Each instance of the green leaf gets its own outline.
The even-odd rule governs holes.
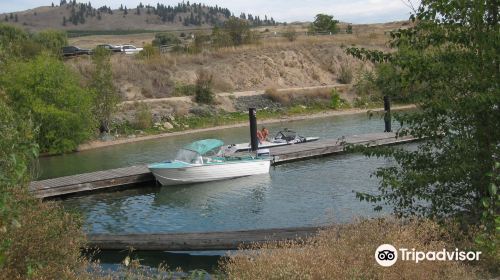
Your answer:
[[[488,208],[489,208],[490,204],[489,199],[487,198],[482,198],[481,200],[483,207]]]
[[[493,183],[492,182],[489,186],[489,191],[490,195],[495,196],[497,193],[497,186]]]

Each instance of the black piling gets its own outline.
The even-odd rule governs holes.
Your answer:
[[[251,150],[253,151],[257,151],[258,147],[257,128],[256,109],[254,108],[249,108],[249,116],[250,128],[251,146]]]
[[[384,116],[385,128],[384,132],[392,132],[391,123],[392,123],[391,114],[391,109],[390,100],[389,96],[384,96],[384,109],[385,113]]]

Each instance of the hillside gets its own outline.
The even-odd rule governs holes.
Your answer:
[[[272,88],[285,88],[307,86],[316,86],[336,84],[342,67],[348,67],[355,75],[365,67],[370,66],[345,54],[333,38],[321,38],[317,40],[305,38],[293,43],[272,43],[255,46],[246,46],[234,49],[225,49],[206,52],[196,55],[165,55],[152,61],[145,61],[131,56],[115,55],[112,59],[112,64],[116,85],[122,96],[123,100],[138,100],[152,98],[162,98],[176,95],[178,90],[184,86],[195,84],[198,70],[205,69],[213,75],[213,87],[216,92],[225,92]],[[89,80],[92,67],[90,59],[86,57],[66,61],[67,63]]]
[[[122,5],[117,10],[106,6],[93,7],[91,3],[78,3],[74,0],[67,3],[63,0],[59,6],[45,6],[18,12],[0,14],[0,22],[21,26],[34,31],[46,29],[77,30],[93,30],[97,31],[106,30],[172,30],[202,28],[209,28],[220,24],[232,15],[231,11],[225,8],[197,3],[183,2],[174,6],[159,4],[152,6],[139,4],[135,7],[127,7]],[[247,19],[252,26],[271,25],[275,24],[275,20],[264,15],[263,19],[257,16],[241,14],[240,17]]]

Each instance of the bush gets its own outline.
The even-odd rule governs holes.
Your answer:
[[[265,97],[268,98],[273,101],[281,104],[287,106],[285,105],[290,105],[291,101],[290,95],[288,94],[277,92],[279,91],[275,88],[269,88],[265,90]]]
[[[81,220],[69,214],[63,212],[63,209],[53,202],[43,202],[38,199],[34,199],[28,192],[27,185],[33,171],[31,162],[38,156],[38,149],[35,141],[37,132],[32,130],[32,125],[29,117],[20,118],[14,112],[4,101],[5,96],[0,91],[0,145],[0,271],[1,279],[72,279],[77,278],[77,274],[84,271],[83,261],[80,257],[80,249],[84,244],[84,236],[81,230]]]
[[[347,84],[351,83],[353,78],[353,74],[351,69],[347,63],[342,63],[344,64],[341,64],[340,70],[338,78],[338,81],[343,84]]]
[[[138,57],[144,59],[153,59],[158,57],[159,55],[159,49],[158,47],[151,44],[146,44],[143,48],[143,50],[139,52]]]
[[[290,26],[288,26],[283,35],[286,38],[291,42],[295,41],[296,40],[298,35],[297,34],[296,29]]]
[[[2,240],[1,257],[0,273],[3,279],[76,279],[80,273],[85,273],[85,262],[81,256],[80,248],[85,247],[85,238],[81,228],[82,224],[80,219],[64,211],[56,202],[44,202],[33,198],[24,190],[15,192],[12,199],[7,202],[7,207],[16,207],[16,221],[7,226],[5,230],[0,231],[0,240]]]
[[[22,29],[8,25],[0,24],[0,44],[6,52],[15,57],[33,58],[45,50],[52,54],[59,55],[63,46],[67,45],[67,36],[66,32],[62,31],[49,30],[36,33],[29,33]]]
[[[341,107],[342,103],[342,99],[341,99],[339,94],[334,88],[331,93],[331,105],[330,103],[331,108],[335,109],[339,109]]]
[[[111,52],[105,48],[99,47],[94,52],[92,59],[94,67],[92,75],[91,87],[95,95],[94,100],[94,106],[93,110],[99,125],[100,132],[109,132],[112,114],[115,110],[116,106],[120,99],[113,83],[113,77],[111,64],[110,60],[111,56]]]
[[[154,46],[169,45],[178,45],[182,42],[181,41],[174,33],[166,32],[160,32],[162,33],[157,33],[155,34],[155,38],[152,42],[153,47]]]
[[[136,120],[135,124],[136,128],[141,129],[147,129],[151,128],[153,124],[152,113],[150,108],[147,104],[143,103],[138,103],[136,107]]]
[[[33,60],[25,62],[18,62],[12,61],[7,64],[0,78],[0,87],[6,92],[8,104],[17,112],[19,117],[24,118],[32,117],[35,125],[39,126],[39,133],[36,139],[42,152],[57,153],[72,151],[81,143],[91,137],[96,126],[92,111],[93,96],[91,92],[81,87],[77,78],[61,61],[49,56],[42,55]]]
[[[209,71],[202,70],[198,72],[195,90],[195,98],[196,102],[201,103],[210,104],[214,102],[214,94],[212,91],[212,83],[213,75],[208,72]]]

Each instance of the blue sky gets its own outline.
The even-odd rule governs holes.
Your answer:
[[[205,0],[201,1],[197,0],[196,2],[227,7],[237,15],[243,12],[262,16],[266,14],[275,18],[275,20],[291,22],[296,21],[311,21],[317,13],[324,13],[334,15],[336,19],[347,22],[358,23],[374,23],[408,19],[411,9],[405,4],[409,0],[247,0],[243,1],[235,0]],[[20,11],[40,6],[45,6],[50,5],[52,0],[0,0],[0,13]],[[154,5],[158,2],[166,4],[174,5],[180,1],[174,0],[114,0],[109,1],[99,0],[90,0],[91,4],[96,7],[106,5],[116,8],[123,4],[130,8],[135,7],[140,1],[144,4],[149,4]],[[58,4],[60,0],[55,0],[53,4]],[[415,5],[419,0],[411,0]],[[89,0],[82,0],[78,2],[88,2]]]

